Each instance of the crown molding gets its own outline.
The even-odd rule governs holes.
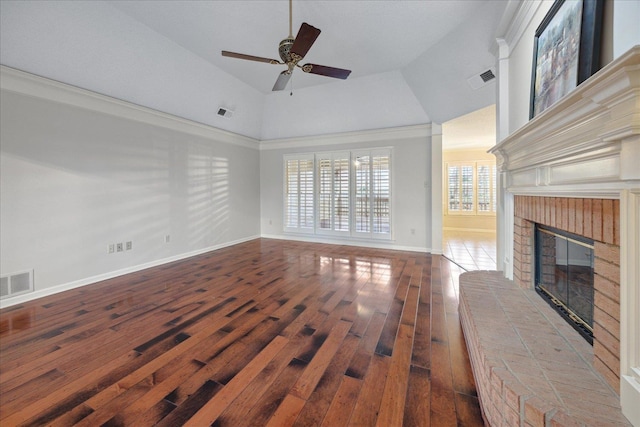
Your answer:
[[[504,39],[508,47],[508,54],[509,56],[512,49],[520,40],[542,4],[542,0],[530,0],[526,1],[522,1],[518,3],[518,8],[514,15],[511,18],[510,24],[503,37],[498,37]]]
[[[352,132],[288,138],[284,139],[268,140],[260,142],[260,150],[271,150],[332,145],[348,144],[396,140],[419,138],[426,138],[432,135],[432,124],[421,124],[417,125]]]
[[[2,91],[15,93],[101,113],[125,119],[160,127],[201,137],[219,142],[255,149],[260,148],[258,140],[187,119],[84,89],[2,65],[0,65],[0,87]]]

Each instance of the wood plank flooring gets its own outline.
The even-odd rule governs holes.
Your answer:
[[[461,270],[443,257],[417,253],[262,239],[257,240],[0,310],[0,425],[159,426],[479,426],[483,425],[468,357],[458,318],[457,278]]]

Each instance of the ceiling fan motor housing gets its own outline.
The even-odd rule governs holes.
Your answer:
[[[292,47],[295,40],[295,39],[291,38],[287,38],[283,40],[282,40],[279,45],[279,55],[283,62],[287,64],[288,64],[293,61],[290,54],[291,47]]]

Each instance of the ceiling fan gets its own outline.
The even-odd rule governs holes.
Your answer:
[[[279,47],[279,54],[281,61],[274,59],[243,54],[227,51],[222,51],[222,56],[281,65],[286,65],[287,69],[280,73],[272,90],[277,91],[283,90],[286,86],[290,78],[295,67],[301,68],[304,72],[314,74],[342,79],[346,79],[352,71],[343,69],[308,63],[301,66],[299,63],[305,56],[319,35],[321,30],[314,27],[306,23],[302,24],[295,39],[292,37],[292,0],[289,0],[289,36],[280,42]]]

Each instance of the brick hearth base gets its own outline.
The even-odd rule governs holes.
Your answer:
[[[501,272],[477,271],[460,275],[460,317],[483,412],[487,422],[491,427],[528,425],[535,426],[585,426],[600,425],[631,426],[620,410],[619,397],[600,374],[592,366],[593,348],[532,290],[521,288],[503,277]]]

